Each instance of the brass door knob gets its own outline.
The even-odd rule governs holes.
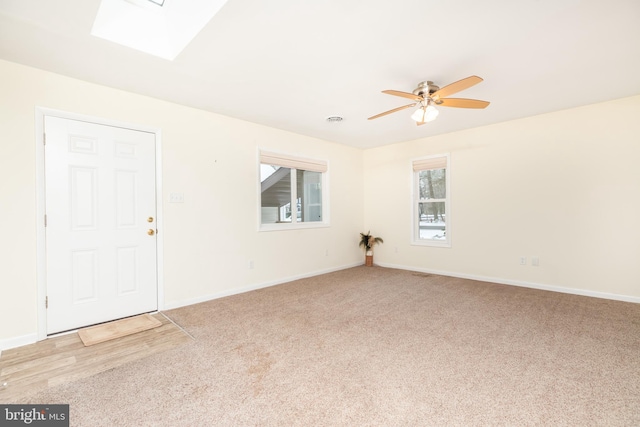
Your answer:
[[[149,229],[147,233],[148,235],[153,236],[155,234],[155,230],[151,229]]]
[[[147,221],[150,223],[154,221],[154,218],[152,217],[148,217]]]

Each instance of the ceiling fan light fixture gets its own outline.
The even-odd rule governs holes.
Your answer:
[[[417,122],[423,122],[424,120],[425,113],[424,111],[424,107],[421,107],[415,111],[414,112],[411,116],[412,119]]]
[[[430,105],[423,106],[414,112],[411,117],[415,121],[421,123],[427,123],[435,120],[439,113],[439,112],[434,106]]]
[[[436,119],[436,118],[439,114],[439,112],[433,105],[429,105],[425,108],[424,121],[426,122],[430,122]]]

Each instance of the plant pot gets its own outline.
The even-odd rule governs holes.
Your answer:
[[[365,265],[370,267],[373,266],[373,254],[366,254],[365,261]]]

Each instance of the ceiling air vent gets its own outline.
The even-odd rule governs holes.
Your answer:
[[[149,9],[154,9],[159,6],[159,7],[163,7],[166,0],[125,0],[128,2],[137,6]]]

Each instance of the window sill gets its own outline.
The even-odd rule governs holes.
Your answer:
[[[294,230],[307,229],[326,228],[330,226],[330,223],[321,222],[313,222],[309,223],[288,223],[268,224],[264,224],[260,225],[258,231],[260,232],[279,231]]]
[[[419,246],[432,247],[436,247],[451,248],[451,242],[447,240],[448,241],[426,240],[413,240],[410,245]]]

